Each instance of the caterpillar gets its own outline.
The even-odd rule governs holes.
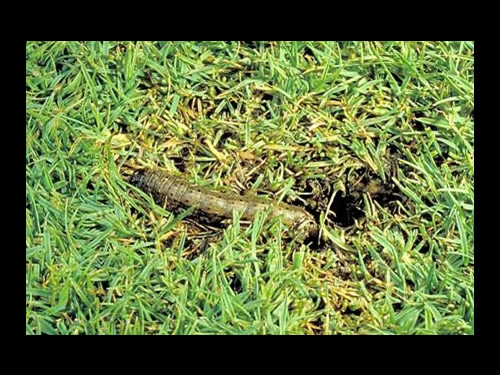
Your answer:
[[[283,223],[291,229],[291,233],[298,235],[303,235],[307,238],[318,237],[318,226],[313,216],[302,208],[283,203],[270,202],[262,198],[241,196],[233,193],[224,193],[193,184],[182,178],[154,169],[136,170],[130,179],[130,183],[145,192],[151,194],[156,203],[163,206],[170,211],[177,212],[190,207],[195,207],[194,216],[206,223],[218,223],[225,219],[233,218],[233,211],[241,212],[243,220],[253,220],[257,213],[263,211],[269,211],[268,218],[281,216]]]

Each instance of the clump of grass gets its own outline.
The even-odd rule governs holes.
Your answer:
[[[26,55],[26,334],[474,334],[474,43],[468,42],[28,42]],[[226,230],[203,228],[154,204],[151,198],[129,185],[125,177],[129,169],[149,165],[179,173],[194,182],[218,188],[268,196],[303,205],[316,213],[322,229],[322,247],[315,250],[282,237],[284,229],[279,220],[266,221],[260,216],[248,226],[237,215]]]

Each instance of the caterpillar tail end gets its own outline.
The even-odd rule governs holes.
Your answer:
[[[318,238],[319,234],[319,228],[317,222],[312,218],[307,218],[296,225],[293,229],[294,233],[295,233],[297,238],[304,242],[314,241]]]

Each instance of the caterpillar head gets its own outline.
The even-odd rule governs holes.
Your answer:
[[[129,183],[137,187],[140,187],[144,179],[144,171],[140,170],[136,170],[129,180]]]

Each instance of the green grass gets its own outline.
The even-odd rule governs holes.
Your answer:
[[[26,51],[26,334],[474,334],[474,42],[27,42]],[[319,250],[287,239],[280,221],[259,217],[248,227],[237,216],[224,231],[200,228],[181,216],[175,217],[129,184],[123,176],[127,169],[148,165],[179,173],[194,182],[220,189],[256,193],[299,204],[308,198],[308,182],[323,190],[330,206],[318,209],[324,244]],[[339,226],[333,203],[362,172],[392,185],[401,197],[385,203],[366,191],[360,198],[361,215],[352,226]],[[397,150],[397,174],[388,173],[387,153]]]

